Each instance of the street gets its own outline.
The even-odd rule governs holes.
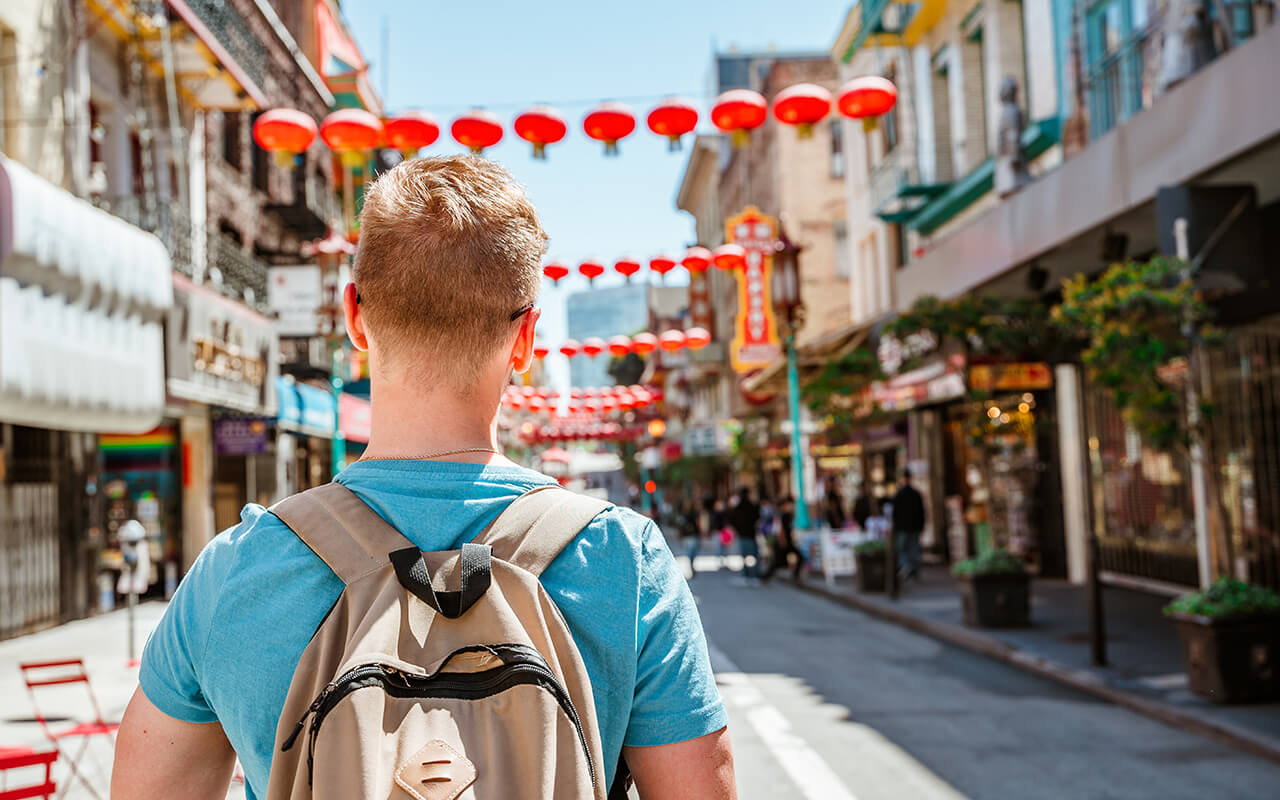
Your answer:
[[[718,683],[730,713],[739,795],[744,800],[775,798],[842,800],[985,798],[1099,798],[1168,800],[1267,796],[1280,781],[1280,766],[1164,725],[997,662],[947,646],[792,587],[786,579],[759,588],[742,586],[732,570],[715,571],[718,558],[699,557],[700,573],[692,583],[709,641]],[[123,611],[0,643],[0,735],[7,744],[40,746],[43,740],[18,677],[18,661],[83,654],[107,719],[118,719],[134,686],[137,671],[126,664]],[[106,787],[110,753],[101,741],[90,754],[88,773],[95,786]],[[138,612],[139,641],[158,620],[164,605],[148,602]],[[71,715],[81,701],[73,688],[46,711]],[[69,800],[92,797],[81,785],[71,785]],[[227,797],[243,798],[243,787],[235,785]]]
[[[1280,765],[1247,756],[982,657],[941,644],[778,582],[757,589],[735,585],[729,572],[709,572],[693,580],[722,692],[729,707],[740,798],[994,798],[1158,798],[1162,800],[1270,796],[1280,784]]]

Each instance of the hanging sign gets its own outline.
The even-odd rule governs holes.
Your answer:
[[[738,310],[730,352],[733,368],[738,373],[748,372],[768,366],[782,354],[772,307],[771,288],[774,249],[777,238],[777,224],[775,219],[764,214],[753,206],[748,206],[743,212],[726,220],[726,239],[743,247],[746,251],[745,264],[737,273],[738,285]]]

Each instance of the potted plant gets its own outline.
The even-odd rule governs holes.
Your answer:
[[[858,592],[885,592],[886,562],[886,542],[882,539],[873,539],[855,544],[854,551],[856,566],[855,576]]]
[[[1183,595],[1165,607],[1164,613],[1176,623],[1183,646],[1190,689],[1195,693],[1217,703],[1258,702],[1280,698],[1280,595],[1268,589],[1228,578],[1220,578],[1206,590]]]
[[[1024,627],[1029,625],[1029,577],[1022,559],[1002,549],[995,549],[973,558],[959,562],[953,566],[952,573],[964,583],[963,603],[965,624],[972,626],[990,628]]]

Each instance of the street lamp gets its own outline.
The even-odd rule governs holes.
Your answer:
[[[810,521],[805,493],[803,456],[801,446],[801,420],[795,335],[804,323],[805,309],[800,295],[799,256],[801,248],[793,243],[780,228],[773,261],[772,291],[780,332],[783,336],[786,356],[788,401],[791,423],[791,461],[795,498],[795,527],[797,531],[810,529]]]

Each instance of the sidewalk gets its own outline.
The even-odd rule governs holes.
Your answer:
[[[0,642],[0,747],[30,746],[43,751],[51,748],[33,717],[31,702],[17,666],[24,662],[82,658],[106,720],[118,723],[137,684],[137,667],[127,666],[127,612],[118,610],[103,615],[76,621],[40,632]],[[83,685],[72,684],[65,687],[50,687],[39,697],[46,716],[85,720],[91,707]],[[104,739],[95,741],[80,765],[105,798],[109,784],[112,753]],[[149,602],[137,606],[135,627],[137,656],[151,631],[158,623],[165,609],[163,602]],[[80,800],[91,796],[80,784],[72,783],[73,789],[64,796],[69,800]],[[61,790],[67,774],[65,766],[60,762],[54,774]],[[228,798],[244,798],[243,787],[236,785]],[[68,721],[51,722],[55,730],[70,726]],[[80,746],[79,740],[66,744],[74,753]]]
[[[942,567],[926,567],[922,581],[909,583],[895,602],[884,595],[856,593],[852,579],[840,579],[830,586],[815,574],[801,588],[830,598],[877,617],[1059,681],[1180,728],[1205,735],[1280,763],[1280,704],[1226,706],[1209,703],[1188,691],[1180,644],[1174,628],[1160,613],[1166,599],[1134,590],[1106,587],[1103,601],[1110,667],[1100,668],[1091,665],[1086,588],[1050,578],[1032,580],[1032,628],[1016,630],[991,630],[966,627],[963,623],[961,594],[955,579]]]

